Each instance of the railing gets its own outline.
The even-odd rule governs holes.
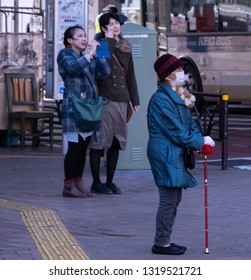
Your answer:
[[[195,95],[198,101],[193,111],[194,116],[195,115],[198,126],[204,136],[210,136],[212,129],[218,125],[218,137],[213,139],[222,143],[222,159],[221,166],[222,170],[226,170],[228,167],[228,102],[229,98],[228,94],[221,94],[205,93],[190,91],[191,93]]]

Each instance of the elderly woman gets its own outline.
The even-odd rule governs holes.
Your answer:
[[[210,136],[203,137],[191,115],[190,108],[194,107],[195,98],[180,86],[184,81],[184,73],[183,68],[186,64],[171,54],[165,54],[158,58],[154,64],[154,68],[161,83],[149,102],[147,116],[149,135],[147,153],[156,185],[157,185],[159,193],[159,205],[156,218],[156,231],[154,243],[151,251],[156,254],[180,255],[186,251],[186,246],[181,246],[171,242],[171,234],[175,219],[178,206],[181,201],[182,193],[182,189],[190,188],[197,185],[195,178],[185,169],[183,153],[185,149],[198,150],[202,149],[203,144],[216,145]]]

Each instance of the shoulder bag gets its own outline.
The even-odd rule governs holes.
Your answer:
[[[101,120],[102,108],[103,102],[103,98],[100,96],[95,99],[94,99],[89,102],[88,103],[83,101],[79,98],[73,95],[70,99],[72,105],[73,115],[75,122],[76,126],[83,131],[87,132],[94,131],[98,130],[100,126]]]
[[[190,170],[195,168],[195,157],[193,151],[190,149],[185,149],[184,152],[184,164],[186,169],[189,168],[187,169],[191,169]]]
[[[186,148],[184,148],[183,155],[183,157],[185,169],[189,169],[191,170],[195,168],[195,158],[193,150]],[[177,109],[177,113],[179,116],[179,113]],[[181,121],[180,115],[179,117],[180,121]]]

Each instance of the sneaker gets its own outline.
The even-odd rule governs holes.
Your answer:
[[[107,188],[109,188],[112,192],[114,194],[121,194],[122,193],[120,189],[113,183],[108,183],[110,184],[106,184]]]
[[[108,195],[113,194],[112,190],[108,188],[107,188],[106,184],[102,183],[93,183],[91,187],[91,192],[93,193],[104,194]]]
[[[179,255],[184,254],[185,250],[174,246],[172,245],[166,247],[162,247],[155,245],[154,244],[152,248],[152,252],[153,254],[157,254],[174,255]]]

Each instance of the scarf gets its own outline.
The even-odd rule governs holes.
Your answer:
[[[195,105],[196,100],[195,96],[191,94],[188,90],[181,86],[176,86],[175,82],[169,79],[168,80],[167,82],[169,85],[178,95],[184,102],[184,103],[188,108],[192,109]]]

